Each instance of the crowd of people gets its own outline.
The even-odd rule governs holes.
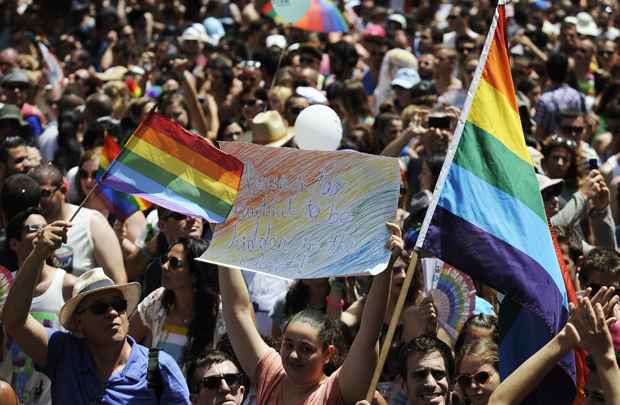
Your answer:
[[[487,0],[334,0],[347,23],[349,32],[313,33],[279,21],[267,0],[0,0],[0,305],[2,313],[0,344],[0,404],[354,404],[365,399],[404,281],[414,245],[478,64],[496,4]],[[454,341],[439,324],[437,306],[424,290],[418,264],[372,404],[519,404],[566,353],[579,348],[587,353],[588,378],[582,393],[584,404],[620,404],[620,375],[617,352],[620,348],[620,255],[618,249],[620,202],[620,4],[610,0],[514,0],[506,5],[508,47],[522,128],[535,168],[547,218],[557,235],[563,259],[579,297],[561,333],[501,382],[498,311],[503,296],[477,280],[475,310]],[[376,277],[284,280],[195,261],[208,249],[213,224],[157,206],[121,217],[94,190],[106,135],[122,145],[149,111],[155,108],[163,115],[214,144],[229,141],[295,148],[295,119],[305,107],[325,104],[338,113],[344,130],[340,148],[396,158],[401,166],[401,189],[397,219],[386,225],[392,235],[385,246],[394,255],[390,267]]]

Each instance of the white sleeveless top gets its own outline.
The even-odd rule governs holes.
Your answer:
[[[91,234],[90,227],[93,215],[102,215],[97,211],[86,208],[82,208],[72,222],[72,226],[67,233],[67,244],[72,250],[73,254],[72,267],[72,274],[78,277],[85,272],[96,267],[97,267],[94,251],[94,245]],[[71,209],[70,214],[71,216],[78,207],[69,203]]]
[[[51,405],[51,380],[44,374],[35,370],[32,360],[12,341],[8,347],[8,351],[5,361],[10,361],[10,375],[7,380],[15,390],[22,405]],[[46,327],[60,330],[61,326],[58,319],[58,312],[64,303],[63,290],[63,281],[65,274],[65,270],[57,269],[50,285],[44,293],[33,298],[30,313],[33,317]]]

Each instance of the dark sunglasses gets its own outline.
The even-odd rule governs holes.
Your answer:
[[[111,302],[95,301],[90,305],[83,308],[78,311],[78,313],[82,313],[88,310],[94,315],[102,315],[106,313],[110,307],[119,313],[126,312],[128,305],[127,300],[123,299],[118,299]]]
[[[447,371],[428,368],[424,368],[422,369],[416,370],[411,373],[411,376],[416,380],[421,381],[427,378],[429,374],[437,381],[444,379],[447,375]]]
[[[584,130],[586,128],[576,126],[564,125],[566,126],[561,126],[561,131],[565,133],[570,133],[581,134]]]
[[[481,371],[472,375],[464,374],[460,375],[457,379],[458,384],[464,389],[470,387],[473,380],[477,385],[482,385],[486,383],[490,378],[490,373],[486,371]]]
[[[187,219],[187,215],[181,213],[173,212],[172,213],[165,215],[162,216],[164,220],[171,219],[177,220],[178,221]]]
[[[205,388],[209,390],[217,390],[222,386],[221,382],[223,379],[232,391],[236,391],[240,387],[241,383],[241,374],[237,373],[235,374],[225,374],[217,376],[213,376],[205,377],[200,381],[200,385]]]
[[[173,256],[162,256],[160,259],[160,263],[162,266],[167,263],[170,262],[170,267],[174,269],[178,269],[182,267],[183,265],[183,261]]]
[[[79,172],[79,176],[84,179],[96,179],[97,175],[97,171],[87,172],[89,171],[80,170]]]
[[[265,103],[261,100],[254,99],[251,99],[243,101],[243,105],[247,107],[253,107],[257,105],[263,106],[262,105]]]
[[[49,199],[54,193],[60,189],[60,186],[56,186],[50,190],[46,189],[41,189],[41,198],[45,199]]]
[[[599,56],[604,57],[610,57],[614,55],[614,52],[612,51],[599,51],[598,54]]]

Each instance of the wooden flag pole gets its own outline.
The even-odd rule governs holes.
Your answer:
[[[371,404],[374,397],[374,393],[376,389],[379,379],[389,352],[405,301],[414,276],[418,258],[418,252],[414,251],[413,255],[410,260],[405,280],[404,281],[389,325],[388,330],[381,348],[379,359],[377,364],[369,387],[367,393],[366,400]]]
[[[88,193],[82,201],[74,213],[73,213],[68,222],[72,222],[75,218],[79,212],[84,206],[87,202],[91,196],[99,187],[99,182],[96,182],[95,185]]]

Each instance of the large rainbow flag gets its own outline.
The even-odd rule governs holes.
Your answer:
[[[97,190],[97,194],[104,203],[107,209],[116,216],[119,220],[123,221],[139,210],[144,211],[152,205],[147,201],[141,198],[126,193],[120,192],[106,186],[100,185]],[[97,179],[99,181],[111,163],[120,154],[121,149],[117,142],[110,134],[106,134],[104,140],[104,145],[99,156],[99,168],[97,174]]]
[[[176,212],[201,217],[211,222],[219,223],[224,222],[231,210],[237,195],[243,170],[243,163],[234,157],[223,152],[214,147],[205,139],[184,129],[156,112],[151,112],[144,120],[128,140],[120,154],[102,177],[101,184],[122,192],[129,193]]]
[[[478,69],[474,76],[463,111],[416,245],[417,250],[429,252],[506,295],[500,313],[500,374],[504,378],[560,331],[569,317],[567,293],[552,241],[532,162],[526,146],[520,121],[510,69],[507,47],[504,1],[500,1],[483,49]],[[538,391],[523,403],[567,404],[575,395],[575,374],[574,353],[569,353],[550,374]]]

